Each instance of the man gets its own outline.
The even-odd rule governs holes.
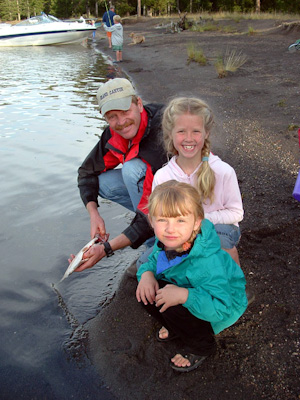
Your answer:
[[[98,211],[98,195],[122,205],[136,214],[130,226],[122,233],[108,242],[94,246],[83,256],[90,259],[77,268],[77,272],[91,267],[104,257],[112,255],[114,250],[120,249],[130,245],[133,248],[137,248],[154,234],[147,221],[145,209],[152,186],[153,175],[167,160],[161,137],[162,133],[161,128],[162,105],[154,104],[144,105],[131,84],[127,79],[115,78],[105,83],[98,89],[97,97],[101,113],[105,118],[109,125],[103,132],[100,140],[82,164],[78,171],[78,185],[81,197],[90,215],[91,227],[91,238],[98,234],[103,240],[107,238],[105,223]],[[121,162],[122,168],[115,169]]]
[[[102,22],[108,27],[110,27],[113,25],[114,25],[113,17],[116,15],[114,6],[110,6],[110,9],[103,14]],[[112,48],[112,42],[111,40],[112,32],[107,31],[106,33],[108,38],[109,46],[109,48]]]

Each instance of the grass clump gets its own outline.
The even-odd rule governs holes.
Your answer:
[[[191,61],[194,61],[200,64],[201,65],[206,65],[207,63],[207,59],[204,54],[202,49],[197,47],[194,43],[190,43],[187,48],[188,62],[187,60],[188,65]]]
[[[236,29],[231,25],[227,25],[223,27],[222,30],[224,33],[235,33],[236,31]]]
[[[227,76],[228,72],[234,73],[235,72],[243,65],[244,65],[247,60],[247,56],[240,51],[227,49],[225,55],[219,55],[215,63],[215,67],[218,73],[218,78],[223,78]]]
[[[202,21],[199,23],[200,22],[193,23],[191,27],[190,28],[191,31],[196,32],[201,32],[214,31],[218,31],[219,29],[218,25],[214,23],[209,21],[209,22]]]
[[[288,131],[294,131],[298,129],[299,128],[298,125],[293,124],[289,124],[288,127]]]
[[[216,60],[215,64],[214,64],[218,74],[219,79],[220,78],[224,78],[227,74],[225,70],[224,62],[223,57],[222,55],[219,55]]]
[[[286,107],[287,105],[286,99],[282,99],[278,102],[278,106],[281,107]]]
[[[248,34],[251,36],[255,35],[257,32],[252,26],[248,26]]]
[[[213,12],[204,11],[200,13],[193,13],[192,15],[194,19],[200,18],[207,19],[212,18],[216,20],[230,19],[238,23],[241,20],[264,20],[269,19],[283,21],[295,20],[299,20],[299,14],[289,14],[281,12],[264,12],[256,13],[255,11],[251,12],[236,12],[222,11],[211,13]]]

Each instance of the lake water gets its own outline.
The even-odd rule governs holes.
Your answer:
[[[111,70],[112,66],[91,40],[85,45],[20,48],[0,48],[0,152],[1,160],[0,203],[1,209],[0,224],[1,275],[0,286],[0,398],[5,399],[87,399],[94,398],[105,400],[112,398],[85,354],[87,335],[83,325],[89,319],[94,317],[105,303],[111,299],[124,271],[138,254],[130,249],[118,252],[114,257],[105,259],[88,271],[73,274],[62,283],[58,283],[68,265],[67,259],[70,253],[76,253],[90,239],[88,214],[81,201],[77,187],[77,169],[85,157],[98,140],[105,122],[100,118],[95,95],[99,85]],[[108,202],[101,202],[101,212],[105,219],[108,232],[113,236],[126,227],[132,216],[129,212]]]

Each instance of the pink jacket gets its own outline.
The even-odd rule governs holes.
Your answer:
[[[224,162],[217,156],[210,153],[209,160],[209,164],[215,174],[216,179],[216,183],[214,191],[214,202],[210,204],[209,200],[203,204],[206,219],[210,220],[214,224],[233,224],[237,226],[242,219],[244,214],[241,195],[235,171],[230,165]],[[177,156],[174,156],[169,162],[155,173],[152,186],[152,190],[158,185],[164,182],[172,179],[190,184],[196,187],[196,173],[201,164],[196,169],[191,175],[187,175],[178,165],[176,161]]]

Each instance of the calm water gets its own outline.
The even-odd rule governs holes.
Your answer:
[[[82,161],[97,141],[105,122],[100,119],[95,96],[98,87],[108,73],[108,62],[95,48],[92,41],[88,45],[21,48],[0,48],[0,153],[1,159],[0,204],[1,208],[0,223],[1,274],[0,287],[0,399],[111,399],[85,354],[86,333],[82,324],[97,314],[103,304],[111,298],[119,282],[123,272],[136,256],[135,252],[129,249],[103,261],[87,272],[73,274],[61,284],[57,284],[68,266],[67,259],[70,253],[76,253],[90,239],[88,215],[81,201],[77,187],[77,170]],[[124,209],[103,201],[101,206],[108,230],[113,236],[127,225],[132,216]],[[56,291],[51,287],[52,283],[56,284]]]

